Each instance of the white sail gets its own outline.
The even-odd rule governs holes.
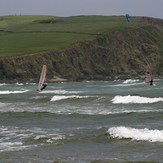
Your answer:
[[[43,65],[40,78],[38,86],[38,89],[36,90],[41,91],[41,89],[44,83],[45,83],[47,70],[47,66],[45,65]]]

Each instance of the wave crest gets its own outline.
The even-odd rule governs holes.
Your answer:
[[[28,92],[28,90],[18,91],[11,91],[5,90],[7,91],[0,91],[0,94],[15,94]]]
[[[130,83],[134,83],[140,81],[138,80],[134,79],[136,80],[132,79],[128,79],[123,82],[125,84]]]
[[[81,93],[77,91],[73,91],[59,90],[46,90],[42,92],[39,93],[45,94],[44,93],[48,94],[46,93],[53,94],[76,94]]]
[[[53,96],[51,99],[51,101],[58,101],[68,99],[73,99],[74,98],[78,99],[87,98],[91,96],[79,96],[73,95],[71,96]]]
[[[150,130],[146,128],[142,129],[138,129],[127,127],[113,127],[111,128],[107,131],[110,135],[111,137],[120,139],[125,138],[129,138],[133,140],[139,140],[153,142],[163,142],[163,130]]]
[[[151,98],[147,97],[133,96],[130,95],[126,96],[115,96],[112,100],[111,99],[112,103],[116,104],[123,103],[121,104],[136,103],[144,104],[147,103],[152,103],[163,102],[163,98],[161,97]]]

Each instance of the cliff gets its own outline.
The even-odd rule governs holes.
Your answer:
[[[150,63],[151,64],[155,74],[161,76],[163,75],[163,63],[162,46],[161,48],[163,34],[162,29],[157,26],[148,24],[140,27],[132,27],[125,29],[123,29],[108,35],[101,35],[97,36],[95,40],[89,41],[83,41],[79,42],[68,48],[61,50],[54,50],[20,56],[12,57],[0,57],[0,70],[1,82],[31,82],[38,81],[40,74],[41,69],[43,64],[46,64],[48,66],[48,70],[47,79],[50,81],[55,81],[56,77],[62,78],[68,80],[109,80],[120,79],[135,78],[139,78],[143,75],[145,70],[146,64]]]

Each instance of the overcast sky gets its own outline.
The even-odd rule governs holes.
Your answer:
[[[162,18],[163,20],[163,0],[0,0],[0,16],[7,15],[20,15],[18,14],[25,15],[42,15],[63,16],[67,16],[88,15],[104,15],[108,16],[113,15],[123,15],[127,13],[129,13],[133,16],[146,16],[158,18]]]

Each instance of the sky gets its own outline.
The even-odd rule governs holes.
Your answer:
[[[145,16],[163,19],[163,0],[0,0],[0,16],[9,15],[44,15],[61,16],[65,17],[69,16],[88,15],[102,15],[106,16],[119,15],[124,15],[128,13],[132,16]]]

